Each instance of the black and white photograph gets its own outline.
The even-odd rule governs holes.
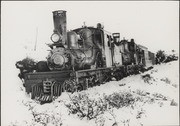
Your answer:
[[[1,125],[4,126],[179,126],[179,1],[2,1],[1,4]]]

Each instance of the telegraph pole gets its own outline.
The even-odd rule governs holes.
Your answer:
[[[36,51],[37,41],[38,31],[38,27],[36,27],[36,38],[35,42],[34,51]]]

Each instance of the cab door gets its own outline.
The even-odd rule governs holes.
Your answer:
[[[106,67],[111,67],[113,64],[112,48],[111,45],[112,41],[111,38],[112,40],[112,35],[105,32],[104,33],[104,43],[105,51],[106,63]]]

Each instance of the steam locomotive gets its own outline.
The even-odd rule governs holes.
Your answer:
[[[96,28],[84,26],[67,32],[66,27],[66,11],[60,10],[57,11],[53,11],[53,15],[54,29],[51,39],[53,43],[49,44],[48,45],[51,49],[47,57],[47,61],[40,61],[32,66],[29,71],[23,73],[21,69],[22,78],[24,81],[24,85],[27,93],[31,94],[31,98],[41,101],[51,101],[61,95],[63,91],[73,92],[78,91],[85,90],[90,87],[102,84],[115,78],[117,81],[129,75],[137,74],[141,71],[145,70],[145,67],[154,65],[154,53],[150,52],[147,48],[141,45],[136,44],[132,38],[129,42],[127,39],[120,40],[120,33],[112,33],[105,31],[103,26],[99,22]],[[18,68],[23,68],[19,66],[21,65],[16,64]]]

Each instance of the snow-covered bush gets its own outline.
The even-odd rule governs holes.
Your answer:
[[[170,78],[169,80],[166,76],[165,78],[162,78],[161,81],[163,81],[168,84],[170,84],[171,83]]]
[[[161,50],[159,50],[158,52],[157,50],[156,57],[156,64],[160,64],[161,63],[165,60],[166,56],[165,57],[165,52]]]
[[[173,100],[175,99],[172,99],[170,105],[173,106],[178,106],[178,103]]]
[[[142,90],[138,89],[134,92],[137,94],[141,96],[146,96],[150,94],[149,92],[146,92]]]
[[[88,94],[84,94],[78,93],[78,95],[73,96],[69,96],[71,101],[67,104],[67,103],[65,104],[68,109],[70,114],[76,114],[81,118],[85,118],[85,117],[89,120],[96,118],[100,115],[107,111],[111,110],[112,108],[116,108],[118,109],[124,107],[133,106],[134,102],[137,101],[137,98],[133,96],[133,94],[129,92],[116,92],[110,95],[105,95],[101,98],[95,99],[89,98]]]
[[[103,112],[107,112],[113,109],[114,108],[119,109],[123,107],[129,107],[129,106],[133,108],[135,106],[135,102],[152,103],[153,103],[157,100],[167,100],[167,98],[161,94],[158,94],[156,93],[152,95],[154,97],[150,97],[150,93],[141,90],[137,90],[133,92],[129,91],[119,92],[115,92],[109,95],[103,95],[103,97],[101,98],[96,99],[90,98],[88,94],[84,93],[78,93],[78,94],[71,97],[70,95],[70,102],[65,104],[68,109],[70,114],[74,114],[78,115],[81,119],[86,117],[89,120],[100,117],[98,116],[105,113]]]
[[[29,57],[24,58],[23,60],[19,61],[16,62],[16,67],[18,68],[22,68],[30,70],[33,70],[36,64],[35,60]]]
[[[155,93],[153,94],[152,94],[155,99],[158,100],[165,100],[165,102],[168,98],[165,96],[159,93]]]
[[[142,114],[145,114],[145,109],[144,111],[141,107],[140,111],[137,111],[137,114],[136,119],[137,119],[141,118]]]
[[[35,60],[29,57],[24,58],[23,60],[19,61],[17,61],[15,65],[16,67],[16,68],[20,69],[20,71],[19,75],[18,75],[20,79],[24,79],[25,72],[26,73],[33,72],[36,68],[36,64]]]
[[[30,122],[24,121],[26,122],[21,123],[23,122],[12,122],[11,125],[14,126],[22,126],[20,125],[25,126],[23,125],[30,126],[51,126],[49,125],[56,126],[62,126],[62,123],[61,114],[57,113],[47,113],[46,111],[44,112],[39,112],[35,109],[36,104],[35,104],[31,102],[22,102],[23,104],[24,105],[29,108],[27,109],[31,112],[32,116],[32,121]]]
[[[156,53],[156,64],[167,63],[173,61],[178,60],[178,58],[177,54],[174,53],[177,51],[173,50],[171,52],[171,54],[167,54],[167,52],[160,50]]]
[[[90,99],[88,95],[87,94],[83,94],[79,93],[78,95],[71,97],[70,95],[71,102],[69,104],[65,104],[71,114],[76,114],[81,118],[87,117],[88,121],[89,120],[96,118],[98,115],[103,114],[103,112],[107,109],[107,105],[103,100],[103,99],[96,100],[94,99]]]
[[[136,100],[135,101],[135,97],[133,97],[133,95],[129,92],[124,92],[120,93],[122,92],[116,93],[116,92],[108,96],[104,96],[104,98],[108,104],[110,106],[114,107],[118,109],[124,107],[130,106],[133,105]]]
[[[146,75],[141,75],[141,77],[144,81],[146,83],[150,84],[150,81],[153,80],[153,76],[152,78],[150,74],[144,74]]]
[[[164,62],[167,63],[173,61],[178,60],[178,56],[175,55],[175,54],[171,54],[167,56],[166,57],[166,58]]]
[[[172,84],[173,87],[177,88],[179,86],[176,84]]]

